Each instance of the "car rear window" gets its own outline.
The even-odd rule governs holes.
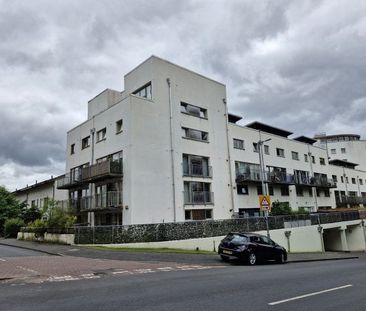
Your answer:
[[[228,242],[230,242],[236,244],[240,244],[248,242],[248,238],[245,236],[237,234],[230,234],[226,236],[225,240]]]

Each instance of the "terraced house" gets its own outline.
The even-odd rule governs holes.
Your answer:
[[[259,215],[258,196],[265,190],[272,196],[272,201],[288,202],[293,209],[303,208],[312,211],[339,206],[340,198],[354,196],[359,199],[342,204],[346,206],[363,204],[366,191],[366,171],[356,170],[357,164],[340,159],[329,160],[328,151],[314,139],[302,136],[288,138],[294,134],[289,131],[258,122],[253,122],[244,126],[240,116],[228,113],[225,85],[159,58],[154,55],[124,76],[124,91],[107,89],[88,102],[88,120],[67,132],[66,174],[57,180],[57,189],[69,192],[69,202],[77,211],[79,221],[92,225],[115,224],[138,224],[254,216]],[[265,189],[261,187],[261,175],[265,182]],[[357,182],[357,188],[353,183],[354,177]]]

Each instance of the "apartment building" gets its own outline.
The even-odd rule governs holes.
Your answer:
[[[227,113],[226,85],[159,58],[152,56],[124,76],[124,92],[107,89],[88,102],[88,120],[67,132],[66,174],[57,180],[57,188],[69,192],[69,202],[76,210],[80,222],[92,225],[159,223],[207,219],[223,219],[259,215],[258,194],[262,193],[259,154],[259,147],[263,151],[264,175],[266,189],[274,201],[288,202],[293,209],[303,208],[312,211],[339,206],[341,201],[348,207],[352,203],[341,199],[355,194],[358,199],[366,192],[366,172],[356,169],[344,161],[330,163],[326,149],[316,145],[316,140],[303,136],[288,138],[294,134],[289,131],[258,122],[253,122],[245,126],[238,125],[242,117]],[[354,203],[364,204],[357,199]]]
[[[56,180],[63,176],[53,177],[51,175],[51,178],[43,181],[32,184],[20,189],[15,190],[13,193],[18,201],[26,203],[28,207],[37,207],[41,209],[48,203],[50,199],[60,202],[62,205],[68,198],[68,192],[66,191],[57,189]]]

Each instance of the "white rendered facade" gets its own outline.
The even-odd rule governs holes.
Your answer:
[[[270,138],[265,147],[269,154],[264,153],[264,163],[266,167],[266,183],[274,201],[288,202],[294,210],[301,207],[314,211],[320,208],[336,207],[335,194],[336,184],[328,179],[335,175],[343,174],[343,168],[329,165],[326,150],[312,145],[312,142],[293,140],[274,128],[266,125],[260,130],[235,124],[235,117],[227,115],[226,87],[222,84],[156,57],[152,56],[124,77],[124,92],[106,90],[91,100],[88,105],[88,120],[67,132],[67,146],[66,177],[58,180],[58,188],[69,190],[71,200],[79,212],[80,221],[93,225],[114,224],[135,224],[183,221],[194,219],[225,219],[238,215],[255,215],[258,211],[258,190],[259,183],[256,164],[260,163],[258,153],[253,150],[253,143]],[[355,174],[365,181],[359,188],[359,194],[366,191],[366,172],[346,169],[349,175]]]
[[[24,187],[13,192],[13,193],[18,201],[26,203],[28,207],[34,206],[39,208],[43,208],[48,201],[52,199],[59,202],[65,202],[68,198],[68,192],[64,190],[57,189],[56,182],[57,178],[50,177],[50,179]]]

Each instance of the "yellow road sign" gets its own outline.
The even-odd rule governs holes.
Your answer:
[[[266,210],[269,211],[271,210],[271,199],[269,195],[259,195],[259,201],[260,209],[266,211]]]

